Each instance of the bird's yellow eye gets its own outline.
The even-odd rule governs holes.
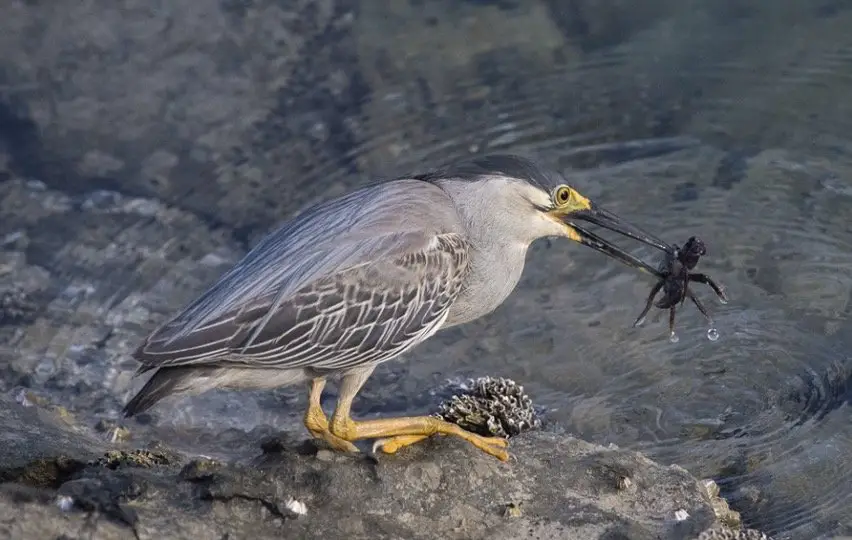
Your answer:
[[[570,187],[564,185],[556,188],[553,193],[553,197],[554,203],[557,207],[561,207],[567,205],[571,199],[573,191]]]

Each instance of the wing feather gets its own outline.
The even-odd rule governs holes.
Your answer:
[[[291,368],[300,367],[335,370],[392,357],[438,330],[461,287],[469,268],[469,251],[457,216],[440,188],[419,181],[403,181],[376,194],[376,188],[334,202],[322,212],[313,208],[263,241],[206,293],[141,343],[134,356],[142,363],[141,371],[160,367],[194,365],[230,365]],[[347,220],[322,228],[326,234],[316,234],[317,223],[325,223],[324,217],[348,212]],[[407,212],[402,220],[396,213],[400,206]],[[303,242],[305,233],[313,243]]]

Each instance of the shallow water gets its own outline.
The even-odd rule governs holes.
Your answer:
[[[349,21],[359,64],[340,68],[345,78],[363,77],[366,91],[347,109],[283,114],[322,145],[284,138],[275,144],[309,154],[297,176],[288,209],[361,183],[477,153],[507,151],[527,154],[564,171],[581,192],[674,244],[698,234],[709,247],[698,268],[725,284],[731,302],[722,306],[707,287],[695,289],[713,316],[720,339],[710,342],[705,321],[690,304],[679,310],[676,344],[668,340],[666,315],[654,309],[641,328],[632,327],[653,281],[593,252],[559,241],[540,241],[531,252],[527,270],[515,294],[490,317],[441,334],[400,361],[381,366],[359,396],[359,414],[395,414],[427,411],[441,399],[432,391],[448,379],[488,374],[516,378],[548,413],[548,425],[599,443],[634,448],[718,481],[748,524],[781,538],[819,538],[852,533],[852,425],[850,421],[852,321],[852,128],[852,10],[845,2],[696,2],[655,2],[629,16],[614,9],[611,17],[570,1],[574,14],[548,9],[544,2],[464,2],[440,9],[415,2],[363,3]],[[14,168],[5,184],[0,238],[8,255],[24,233],[27,263],[48,269],[51,295],[42,324],[26,320],[4,335],[4,358],[12,359],[3,387],[14,393],[26,386],[73,410],[89,423],[114,415],[129,394],[134,363],[126,357],[141,334],[215,279],[271,222],[197,213],[163,218],[165,210],[144,209],[152,193],[118,183],[121,196],[104,195],[82,180],[72,189]],[[159,407],[150,424],[132,426],[142,437],[147,429],[186,445],[227,453],[213,433],[226,428],[267,430],[297,426],[305,398],[301,388],[265,393],[215,393]],[[182,209],[195,209],[193,180],[164,203]],[[353,142],[335,136],[343,128],[327,120],[344,116],[358,121]],[[105,265],[113,240],[135,254]],[[3,96],[24,99],[27,89],[0,86]],[[48,184],[12,188],[17,175]],[[158,243],[161,237],[190,239],[185,246]],[[322,57],[308,66],[319,73],[327,70]],[[2,129],[13,136],[19,125],[6,120]],[[221,221],[198,234],[198,222]],[[20,200],[38,201],[26,214]]]

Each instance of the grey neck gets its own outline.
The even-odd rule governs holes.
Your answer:
[[[471,273],[461,294],[454,304],[444,327],[465,323],[492,312],[511,294],[523,273],[527,251],[530,243],[529,239],[518,236],[518,230],[512,219],[505,219],[507,213],[515,211],[510,205],[495,201],[490,205],[476,204],[480,201],[489,200],[495,190],[482,184],[463,184],[450,181],[438,184],[451,194],[471,245]]]
[[[490,313],[502,304],[515,288],[523,272],[526,256],[527,246],[517,245],[502,245],[495,248],[482,248],[475,246],[471,254],[472,269],[465,287],[452,307],[444,327],[453,326],[471,321]]]

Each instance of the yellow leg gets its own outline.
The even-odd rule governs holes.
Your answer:
[[[412,444],[432,435],[439,434],[456,436],[470,443],[477,448],[503,461],[508,461],[509,455],[504,449],[508,444],[508,440],[498,437],[484,437],[467,431],[455,424],[430,416],[370,420],[355,422],[350,416],[352,400],[369,373],[348,375],[342,380],[340,396],[331,423],[330,430],[333,435],[347,441],[374,438],[391,438],[379,443],[383,451],[387,448],[392,453],[405,446]]]
[[[391,450],[395,451],[407,444],[411,444],[432,435],[439,434],[456,436],[470,443],[477,448],[503,461],[508,461],[509,455],[504,449],[508,444],[508,440],[497,437],[485,437],[469,432],[454,424],[430,416],[410,417],[370,420],[356,422],[347,416],[339,415],[336,411],[331,424],[331,432],[342,439],[349,441],[372,438],[393,437],[381,446],[383,451],[386,446]]]
[[[351,443],[336,436],[330,432],[328,420],[321,406],[321,395],[326,383],[325,379],[321,378],[317,378],[312,380],[309,401],[309,405],[304,418],[304,425],[315,438],[324,440],[333,448],[340,451],[351,452],[359,452],[356,446]]]

